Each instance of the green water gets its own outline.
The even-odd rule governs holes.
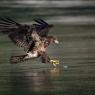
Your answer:
[[[61,31],[59,33],[59,31],[55,33],[58,37],[60,41],[60,43],[58,46],[54,45],[50,45],[49,50],[48,49],[50,57],[53,58],[60,59],[61,63],[60,64],[57,68],[55,68],[50,64],[42,64],[39,59],[25,62],[24,63],[16,64],[11,64],[9,63],[9,59],[12,54],[18,54],[21,52],[22,54],[22,49],[17,48],[14,44],[13,45],[7,37],[7,35],[2,35],[1,33],[0,40],[0,94],[3,95],[26,95],[26,93],[29,95],[33,94],[34,95],[39,95],[37,94],[43,95],[47,95],[51,94],[58,95],[84,95],[94,95],[95,93],[95,51],[94,34],[95,36],[94,30],[95,28],[92,26],[64,26],[60,25],[57,29]]]
[[[11,55],[22,54],[23,50],[22,49],[17,47],[12,43],[11,42],[7,36],[0,33],[0,95],[53,95],[95,95],[95,24],[94,19],[92,20],[85,19],[85,21],[83,18],[82,16],[90,18],[95,17],[95,7],[94,5],[80,6],[58,7],[57,6],[53,7],[41,7],[43,6],[37,7],[32,7],[33,4],[29,4],[29,6],[26,4],[21,3],[19,4],[16,2],[17,0],[2,0],[0,2],[0,17],[9,17],[14,19],[19,22],[24,23],[28,23],[28,24],[32,23],[34,17],[39,17],[43,18],[52,23],[55,25],[54,31],[50,33],[50,35],[54,35],[58,37],[60,43],[59,45],[55,45],[53,44],[49,46],[48,51],[49,54],[52,59],[59,59],[60,61],[60,65],[59,65],[55,68],[50,64],[43,64],[39,59],[31,60],[22,63],[16,64],[10,64],[9,60]],[[80,18],[79,20],[75,19],[78,15]],[[56,19],[56,16],[57,17],[62,19],[62,22],[60,19]],[[84,20],[83,22],[82,22],[81,18],[82,19]],[[19,0],[17,1],[22,1],[24,0]],[[67,18],[65,17],[69,17],[69,19]],[[74,17],[73,19],[72,21],[72,17]],[[58,0],[61,1],[63,0]]]

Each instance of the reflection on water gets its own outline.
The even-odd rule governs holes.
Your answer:
[[[51,77],[55,79],[59,77],[61,72],[60,73],[60,69],[58,68],[54,68],[50,70],[50,73]]]
[[[42,92],[48,91],[52,92],[58,90],[62,90],[57,86],[55,85],[55,81],[58,81],[60,77],[60,69],[58,68],[50,68],[42,69],[44,68],[36,69],[28,69],[28,71],[23,72],[25,71],[21,70],[20,71],[21,67],[18,71],[17,68],[14,68],[13,70],[13,67],[10,73],[10,84],[12,92],[13,93],[17,93],[17,91],[22,91],[22,90],[26,91],[27,93],[32,92],[37,92],[44,91]],[[27,92],[28,90],[30,92]]]
[[[0,94],[3,95],[26,95],[26,93],[29,95],[33,94],[34,95],[39,95],[37,94],[44,95],[52,94],[57,95],[64,95],[62,94],[69,95],[76,95],[74,94],[81,95],[94,95],[95,85],[95,67],[94,63],[89,63],[72,63],[68,64],[69,66],[69,68],[65,69],[64,70],[63,65],[59,65],[62,67],[53,68],[52,66],[46,66],[43,64],[33,64],[29,63],[25,64],[20,64],[14,65],[16,64],[10,65],[12,64],[7,63],[7,65],[1,64],[0,67]]]

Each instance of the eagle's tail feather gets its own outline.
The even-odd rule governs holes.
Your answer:
[[[28,59],[24,59],[26,58],[24,57],[28,55],[20,55],[18,56],[11,56],[10,61],[11,64],[16,64],[20,62],[22,62]]]

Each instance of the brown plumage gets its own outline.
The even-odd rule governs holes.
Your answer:
[[[18,46],[21,47],[23,47],[25,52],[27,53],[24,55],[15,56],[11,56],[10,60],[12,64],[13,63],[16,63],[30,59],[35,58],[36,58],[40,57],[43,63],[47,63],[51,60],[50,59],[47,53],[47,47],[48,47],[50,43],[55,42],[55,43],[58,42],[55,37],[51,36],[48,36],[48,32],[50,31],[53,26],[54,25],[49,24],[43,20],[41,19],[35,19],[33,20],[37,23],[36,24],[28,25],[24,25],[20,24],[13,20],[8,18],[0,18],[0,31],[4,33],[7,33],[9,37],[12,41],[14,43]]]

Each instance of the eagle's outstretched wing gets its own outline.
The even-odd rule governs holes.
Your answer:
[[[0,32],[7,33],[8,33],[9,38],[14,42],[17,46],[26,48],[29,47],[29,43],[33,42],[32,41],[32,39],[31,34],[33,30],[36,30],[37,34],[41,37],[47,37],[48,35],[49,30],[50,32],[51,27],[53,27],[53,25],[51,24],[49,24],[43,20],[39,18],[38,19],[34,19],[34,20],[36,23],[37,24],[27,25],[23,25],[9,18],[0,18]]]
[[[9,18],[0,18],[0,32],[5,33],[7,33],[9,37],[17,46],[26,48],[31,40],[32,40],[31,36],[32,28],[31,27],[33,26],[29,25],[24,25],[20,24],[17,22]]]
[[[48,33],[53,26],[52,24],[49,24],[45,21],[39,18],[38,19],[34,19],[34,21],[38,24],[35,24],[36,29],[38,34],[39,34],[40,37],[47,37],[48,35]]]

